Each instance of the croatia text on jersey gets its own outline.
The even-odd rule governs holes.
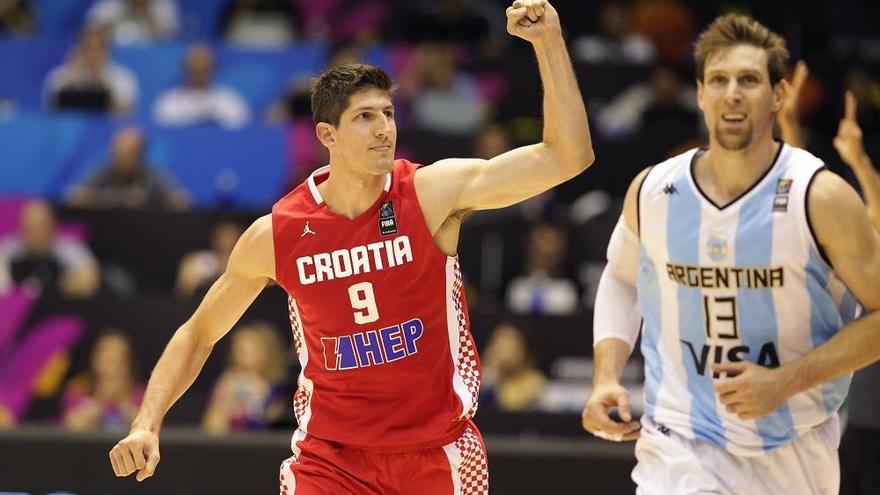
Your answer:
[[[325,369],[331,371],[346,370],[390,363],[413,355],[418,352],[417,342],[423,335],[424,327],[421,319],[412,319],[403,323],[385,328],[336,337],[321,337],[323,350]]]
[[[304,256],[297,258],[296,263],[300,281],[304,285],[354,276],[359,274],[391,268],[414,261],[409,236],[403,235],[392,239],[344,249]]]

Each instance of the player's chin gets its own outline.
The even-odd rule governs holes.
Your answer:
[[[379,175],[388,173],[392,170],[394,161],[393,152],[388,152],[387,154],[374,160],[371,168],[374,174]]]

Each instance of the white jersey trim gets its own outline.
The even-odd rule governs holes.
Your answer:
[[[316,204],[320,205],[324,202],[323,198],[318,189],[315,179],[318,176],[329,175],[330,169],[330,165],[326,165],[317,169],[310,174],[307,180],[307,184],[313,199]],[[392,180],[392,174],[388,173],[386,176],[386,180],[383,189],[386,192],[390,191]]]

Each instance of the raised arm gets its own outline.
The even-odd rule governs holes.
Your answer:
[[[784,79],[783,83],[786,87],[786,96],[782,106],[777,114],[776,118],[781,134],[783,140],[790,145],[801,148],[805,147],[805,138],[803,129],[799,118],[798,107],[798,102],[801,90],[809,75],[809,71],[806,63],[801,59],[795,66],[790,83]]]
[[[215,343],[228,332],[270,280],[274,278],[274,251],[271,216],[267,215],[257,220],[241,237],[233,250],[226,270],[212,286],[195,312],[173,335],[152,373],[142,405],[132,424],[129,435],[118,443],[110,452],[111,463],[117,476],[126,476],[136,471],[138,482],[152,475],[159,461],[158,435],[165,414],[193,382],[201,370]]]
[[[435,233],[448,217],[459,212],[505,207],[536,195],[577,175],[593,163],[594,158],[585,109],[565,44],[556,10],[545,0],[516,0],[507,11],[507,26],[509,33],[529,41],[535,50],[544,91],[543,104],[544,117],[542,142],[518,148],[488,160],[455,158],[442,160],[417,172],[416,186],[429,228]]]
[[[864,150],[862,132],[856,120],[857,104],[855,97],[849,90],[846,94],[845,109],[845,114],[839,125],[839,131],[834,141],[834,145],[843,160],[853,171],[863,191],[868,207],[868,215],[876,231],[880,233],[880,174],[876,171],[870,158]]]

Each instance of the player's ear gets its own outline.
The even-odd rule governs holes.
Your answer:
[[[315,129],[317,138],[323,146],[330,148],[334,146],[336,142],[336,128],[330,124],[323,122],[317,124]]]
[[[698,106],[702,111],[703,109],[703,103],[702,99],[703,93],[704,88],[703,83],[700,79],[696,79],[697,100]]]
[[[773,85],[773,112],[778,112],[781,108],[786,97],[786,95],[790,97],[794,95],[788,95],[788,83],[783,79]]]

